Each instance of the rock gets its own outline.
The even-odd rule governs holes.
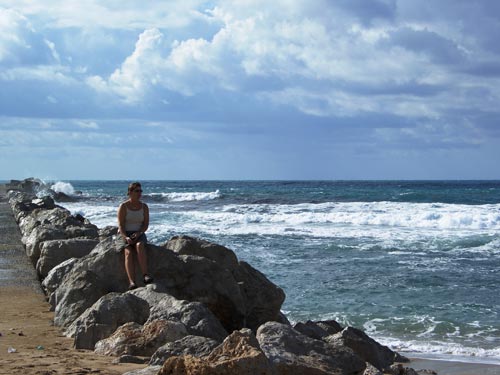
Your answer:
[[[41,187],[45,186],[45,184],[40,180],[36,178],[31,177],[23,180],[10,180],[10,181],[7,185],[7,189],[12,190],[21,190],[27,193],[34,194],[36,194]]]
[[[164,263],[160,264],[156,273],[163,275],[159,278],[155,277],[160,283],[162,279],[166,281],[164,284],[165,291],[178,299],[201,302],[205,304],[219,320],[227,331],[231,331],[245,326],[245,317],[246,305],[238,284],[231,273],[214,262],[202,257],[186,255],[179,255],[177,258],[176,264],[172,262]]]
[[[58,202],[73,202],[77,201],[77,199],[62,192],[51,192],[54,199],[55,200]]]
[[[364,372],[363,371],[363,375],[384,375],[382,372],[375,367],[369,363],[367,361],[366,366],[366,368]]]
[[[422,375],[425,373],[424,372],[416,371],[412,368],[405,367],[401,364],[394,364],[387,369],[386,373],[392,375]],[[428,370],[423,370],[427,373]],[[435,374],[437,374],[434,372],[430,372]]]
[[[314,322],[315,324],[323,329],[330,335],[340,332],[344,329],[343,328],[339,323],[334,320],[326,320],[324,321],[318,321]]]
[[[181,254],[201,256],[205,258],[210,259],[231,272],[234,278],[238,283],[245,302],[245,321],[244,326],[255,330],[263,323],[272,320],[278,320],[280,315],[280,308],[284,301],[285,297],[283,290],[271,282],[261,273],[252,267],[247,263],[242,261],[238,262],[237,258],[233,251],[223,246],[212,243],[207,241],[186,236],[176,236],[166,243],[165,247]]]
[[[105,283],[102,283],[98,275],[90,270],[83,270],[73,273],[74,269],[80,266],[81,261],[74,263],[73,267],[64,278],[64,282],[55,290],[53,298],[56,303],[54,323],[58,326],[67,327],[85,311],[110,290]]]
[[[234,332],[224,340],[222,344],[213,350],[211,354],[205,357],[200,358],[189,355],[178,357],[171,357],[167,359],[162,368],[158,373],[160,375],[173,374],[228,375],[236,374],[241,375],[267,374],[272,375],[272,370],[269,362],[260,348],[257,341],[249,329],[242,329],[244,330]]]
[[[148,365],[162,365],[169,357],[178,356],[190,355],[196,357],[201,357],[209,355],[220,343],[210,338],[190,335],[174,342],[170,342],[160,347],[153,355]]]
[[[149,362],[149,358],[145,357],[136,356],[130,355],[121,355],[120,357],[112,361],[112,363],[116,364],[123,363],[145,364]]]
[[[208,241],[187,236],[174,236],[163,246],[181,255],[195,255],[210,259],[217,263],[221,266],[230,270],[232,270],[238,267],[238,260],[234,252],[221,245],[215,244]]]
[[[80,258],[90,253],[90,252],[98,243],[96,239],[80,238],[77,239],[73,238],[71,239],[43,241],[40,246],[40,250],[41,248],[40,257],[37,262],[36,268],[41,278],[45,278],[51,269],[66,260],[72,258]]]
[[[292,327],[297,331],[309,337],[315,339],[320,340],[324,337],[329,335],[328,334],[323,328],[319,326],[315,323],[309,320],[310,321],[304,322],[306,323],[299,322]]]
[[[145,322],[149,315],[149,306],[147,302],[137,296],[130,294],[109,293],[100,299],[80,316],[68,329],[66,333],[71,336],[74,336],[74,346],[78,349],[94,349],[95,345],[98,341],[108,337],[120,326],[128,322],[135,322],[141,324]]]
[[[365,361],[370,363],[378,369],[382,371],[390,366],[396,361],[400,362],[409,361],[387,347],[380,344],[371,338],[362,331],[352,327],[347,327],[339,333],[325,337],[324,340],[330,343],[349,347]]]
[[[42,196],[44,197],[34,199],[33,198],[32,203],[36,208],[45,209],[54,209],[56,206],[54,200],[49,196]]]
[[[177,255],[171,251],[149,244],[148,249],[148,265],[149,273],[155,278],[155,283],[150,287],[169,294],[178,299],[201,302],[205,304],[227,330],[231,330],[235,327],[240,328],[244,325],[245,303],[237,283],[229,271],[219,266],[214,262],[207,259],[195,256]],[[124,268],[124,253],[116,253],[112,237],[101,242],[90,254],[82,258],[66,276],[64,284],[56,290],[56,298],[58,302],[55,321],[57,325],[66,327],[87,308],[103,295],[109,292],[122,292],[127,289],[128,283]],[[90,278],[88,282],[84,283],[86,276]]]
[[[95,353],[103,355],[119,356],[125,354],[135,356],[151,356],[163,344],[181,339],[187,335],[187,331],[184,325],[180,322],[164,320],[154,320],[141,326],[136,323],[130,322],[123,325],[116,330],[111,336],[96,343],[95,348]]]
[[[305,335],[314,339],[321,339],[329,335],[337,333],[342,331],[342,327],[337,322],[333,320],[323,321],[314,322],[310,320],[304,323],[298,322],[294,327],[294,329]]]
[[[238,282],[246,302],[246,327],[250,328],[255,331],[262,324],[268,321],[274,321],[278,320],[281,312],[280,309],[285,299],[285,294],[282,289],[277,286],[267,279],[267,277],[244,261],[240,261],[238,268],[233,271],[233,275]]]
[[[109,237],[111,237],[117,234],[118,230],[118,227],[114,226],[106,226],[106,227],[99,229],[98,237],[99,235],[99,241],[102,241]]]
[[[157,375],[157,374],[161,368],[161,366],[149,366],[143,369],[135,370],[124,373],[123,375]]]
[[[334,346],[328,344],[320,340],[312,339],[295,330],[290,326],[274,322],[268,322],[259,327],[257,334],[257,338],[260,345],[266,356],[270,361],[275,372],[279,374],[302,374],[306,375],[327,374],[353,374],[362,373],[366,368],[365,362],[360,358],[350,349],[346,347]]]
[[[149,320],[163,319],[180,321],[184,324],[191,335],[208,337],[220,342],[228,335],[226,331],[220,322],[208,308],[203,304],[199,302],[191,302],[184,300],[179,300],[167,294],[161,293],[156,293],[144,288],[140,288],[131,292],[144,299],[149,303],[151,311]]]
[[[23,236],[22,240],[25,245],[26,253],[35,266],[41,254],[40,245],[43,241],[53,240],[66,239],[66,234],[64,230],[54,226],[42,225],[39,226],[34,228],[27,236]]]
[[[78,260],[77,258],[70,258],[52,269],[45,278],[42,283],[42,287],[48,296],[51,307],[51,311],[54,311],[57,302],[55,297],[55,291],[61,283],[65,275],[72,269],[74,265]]]

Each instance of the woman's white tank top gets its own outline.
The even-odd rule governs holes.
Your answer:
[[[128,231],[138,231],[142,227],[144,220],[144,207],[143,204],[139,210],[133,210],[129,209],[126,205],[126,211],[127,209],[125,220],[125,230]]]

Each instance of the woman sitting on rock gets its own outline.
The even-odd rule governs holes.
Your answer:
[[[118,211],[118,234],[120,243],[117,248],[120,250],[125,249],[125,267],[129,283],[129,290],[137,288],[135,281],[135,273],[134,254],[137,254],[137,259],[144,278],[144,284],[149,284],[154,280],[148,275],[146,250],[147,238],[144,232],[148,229],[149,223],[149,209],[147,205],[140,200],[142,192],[141,184],[137,182],[129,184],[128,191],[129,199],[120,205]]]

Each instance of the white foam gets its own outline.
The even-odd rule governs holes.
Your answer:
[[[73,195],[75,194],[75,190],[73,186],[70,183],[66,182],[59,181],[55,183],[51,186],[52,190],[59,193],[63,193],[67,195]]]
[[[152,197],[160,197],[165,199],[171,202],[196,201],[201,201],[214,200],[220,198],[221,194],[219,190],[217,190],[213,192],[183,192],[161,193],[156,193],[148,194]]]
[[[374,244],[391,250],[393,255],[399,255],[402,250],[393,250],[407,247],[411,242],[414,255],[442,250],[444,241],[449,241],[454,252],[494,254],[500,253],[500,239],[497,234],[500,229],[500,205],[466,206],[468,205],[382,202],[362,202],[307,204],[288,205],[264,204],[227,205],[212,209],[202,206],[197,210],[181,210],[168,202],[162,203],[150,203],[151,220],[168,232],[175,226],[178,232],[192,232],[216,235],[223,233],[227,235],[251,235],[306,236],[311,239],[334,238],[356,238],[358,250],[370,250]],[[109,202],[96,203],[96,201],[63,204],[74,213],[80,213],[99,226],[116,224],[116,207]],[[221,195],[218,190],[213,192],[173,193],[157,193],[168,200],[177,202],[194,200],[215,199]],[[483,244],[479,241],[476,247],[466,243],[463,247],[458,243],[463,239],[485,238],[489,239]],[[425,242],[425,250],[421,247]]]
[[[373,337],[380,343],[389,347],[393,350],[403,353],[410,353],[421,358],[429,358],[451,360],[458,361],[461,357],[464,361],[468,361],[472,358],[475,358],[477,362],[500,364],[500,348],[495,348],[487,349],[476,347],[471,347],[457,343],[440,341],[427,341],[405,340],[393,339],[381,337]]]

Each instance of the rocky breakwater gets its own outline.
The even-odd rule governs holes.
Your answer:
[[[234,252],[223,246],[187,236],[174,237],[162,246],[148,245],[148,265],[155,283],[128,292],[123,253],[115,252],[114,235],[117,229],[107,228],[100,231],[85,219],[57,206],[50,197],[38,198],[19,191],[9,193],[11,206],[22,232],[27,254],[36,266],[44,288],[55,313],[55,324],[63,328],[67,335],[73,337],[75,347],[94,350],[98,354],[118,356],[120,361],[134,361],[149,364],[139,374],[379,374],[385,372],[396,374],[411,374],[413,370],[395,366],[394,362],[404,362],[405,358],[378,343],[357,329],[341,326],[333,321],[297,323],[293,328],[280,310],[285,298],[284,292],[246,262],[238,260]]]

